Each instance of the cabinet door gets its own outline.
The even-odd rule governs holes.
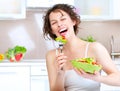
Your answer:
[[[120,21],[120,13],[119,11],[120,7],[119,2],[120,4],[120,0],[74,0],[75,4],[75,6],[77,9],[77,10],[80,15],[82,20],[113,20],[117,19],[117,20],[119,19]]]
[[[0,20],[5,20],[18,19],[24,19],[26,16],[26,0],[0,0]]]
[[[46,64],[45,63],[41,63],[41,65],[39,65],[31,66],[31,91],[49,91],[49,85],[47,73]]]
[[[120,5],[120,0],[113,0],[113,8],[112,6],[113,10],[112,15],[113,15],[113,19],[117,19],[120,20],[120,12],[119,11],[120,7],[119,3]]]
[[[29,67],[0,67],[0,90],[3,91],[30,91],[30,72]]]
[[[31,79],[31,91],[49,91],[48,77],[46,76],[32,76]]]
[[[74,0],[27,0],[27,7],[42,7],[43,8],[50,7],[55,4],[62,3],[64,3],[74,5]]]

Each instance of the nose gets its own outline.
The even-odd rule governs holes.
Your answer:
[[[61,27],[62,26],[62,22],[60,20],[58,23],[58,27]]]

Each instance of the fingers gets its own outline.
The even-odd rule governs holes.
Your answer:
[[[57,62],[60,69],[61,68],[65,65],[66,60],[62,59],[61,60],[57,60],[59,61]]]
[[[74,68],[74,69],[77,73],[79,75],[83,77],[89,79],[94,80],[96,80],[94,81],[99,80],[100,76],[100,73],[97,71],[96,70],[93,74],[87,73],[81,69]]]
[[[95,75],[100,75],[100,72],[99,71],[95,71],[94,74]]]
[[[62,69],[65,64],[67,60],[66,61],[67,56],[66,56],[62,53],[60,53],[56,58],[56,64],[57,62],[58,69]]]
[[[68,57],[63,54],[65,53],[60,53],[56,58],[56,60],[61,60],[66,58]]]
[[[81,69],[74,68],[76,72],[80,75],[87,74]]]

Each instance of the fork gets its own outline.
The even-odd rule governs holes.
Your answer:
[[[60,42],[59,44],[60,52],[61,54],[63,50],[63,43]],[[60,69],[63,70],[63,67]]]
[[[62,53],[63,47],[63,43],[59,43],[60,52]]]

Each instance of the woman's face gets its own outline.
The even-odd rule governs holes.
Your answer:
[[[49,14],[50,23],[53,34],[55,34],[57,36],[63,36],[67,37],[70,36],[71,33],[74,32],[73,28],[74,30],[73,26],[75,25],[75,21],[73,21],[67,13],[61,10],[59,11],[51,12],[50,16]]]

